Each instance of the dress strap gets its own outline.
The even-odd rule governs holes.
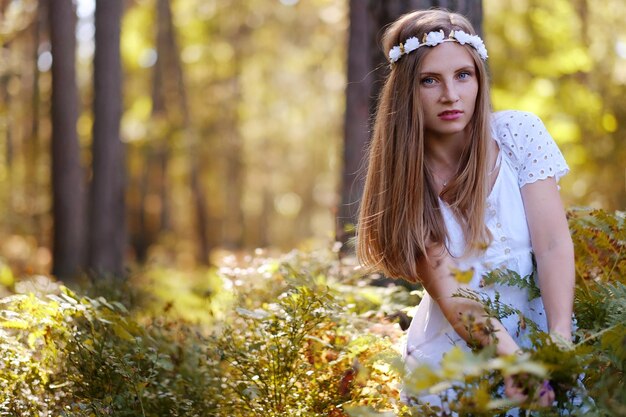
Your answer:
[[[488,175],[492,175],[500,166],[502,158],[502,150],[500,149],[500,145],[498,144],[499,149],[498,152],[497,158],[494,164],[494,166],[488,173]]]

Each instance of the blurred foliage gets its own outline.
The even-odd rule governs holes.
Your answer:
[[[336,176],[341,138],[345,80],[344,68],[347,4],[337,0],[315,0],[303,2],[268,0],[233,2],[210,0],[179,0],[171,2],[175,31],[195,138],[194,153],[202,163],[201,183],[208,196],[208,234],[214,247],[229,239],[250,247],[273,245],[286,249],[305,239],[328,241],[334,229],[333,208],[336,202]],[[136,211],[144,208],[151,223],[167,210],[155,247],[149,251],[149,260],[162,253],[163,247],[177,255],[195,244],[196,235],[188,170],[190,141],[181,128],[182,112],[170,74],[165,74],[166,114],[153,115],[152,86],[155,64],[157,23],[154,0],[127,1],[122,22],[121,50],[124,69],[122,139],[127,144],[129,223],[132,233],[137,227]],[[0,226],[0,235],[23,235],[35,240],[38,247],[50,247],[51,219],[49,140],[50,49],[45,15],[37,16],[37,1],[1,2],[0,7],[0,38],[4,63],[0,67],[0,135],[7,138],[0,148],[0,198],[6,202]],[[81,0],[77,3],[78,75],[81,109],[77,127],[87,172],[91,161],[93,24],[94,0]],[[168,152],[166,177],[160,180],[156,168],[148,162],[164,149]],[[150,176],[148,197],[142,202],[139,198],[146,171]],[[163,201],[154,184],[165,181],[168,201]],[[233,201],[230,194],[235,185],[243,190]],[[243,221],[230,215],[240,207],[243,213]],[[233,184],[232,167],[237,167],[239,184]]]
[[[493,102],[496,110],[512,108],[535,112],[540,116],[561,148],[572,171],[562,182],[562,191],[568,204],[585,205],[613,210],[626,208],[626,107],[623,98],[626,93],[626,31],[623,24],[626,13],[626,3],[620,0],[609,0],[600,4],[584,0],[557,0],[553,1],[531,0],[484,0],[486,42],[490,53],[490,66],[493,83]]]
[[[213,253],[220,268],[198,268],[194,257],[194,228],[187,166],[189,145],[180,128],[182,115],[171,93],[166,117],[152,114],[151,80],[156,60],[154,0],[128,1],[123,20],[124,106],[121,134],[128,147],[130,223],[138,204],[137,194],[150,154],[168,147],[167,202],[154,192],[148,195],[144,207],[157,218],[169,204],[169,226],[148,251],[149,266],[129,271],[129,282],[100,280],[73,292],[45,276],[50,266],[49,120],[50,56],[44,17],[38,14],[35,0],[0,2],[0,136],[0,197],[4,202],[0,224],[0,364],[0,414],[16,416],[101,416],[108,415],[177,416],[397,416],[442,414],[426,405],[409,408],[398,401],[403,383],[409,393],[429,388],[461,415],[492,415],[518,405],[529,415],[626,415],[625,369],[626,365],[626,239],[623,213],[588,209],[570,211],[570,226],[576,247],[577,285],[575,307],[578,329],[573,347],[537,334],[535,348],[522,357],[494,358],[489,349],[477,354],[451,350],[442,368],[406,374],[397,350],[412,309],[423,292],[399,286],[378,287],[379,277],[362,277],[351,258],[338,259],[338,247],[312,251],[313,240],[332,240],[344,102],[347,11],[346,0],[252,0],[241,2],[210,0],[171,1],[193,125],[200,139],[195,149],[204,163],[201,181],[209,196],[210,236],[216,246],[230,233],[229,165],[241,169],[243,224],[235,224],[246,246],[306,247],[278,256],[259,250],[253,255]],[[561,146],[573,172],[561,182],[566,202],[613,209],[626,207],[625,166],[626,86],[626,4],[620,0],[609,0],[599,5],[586,0],[484,0],[485,29],[495,109],[514,108],[537,112]],[[78,127],[85,165],[90,161],[93,30],[93,1],[79,0],[78,4],[78,77],[82,107]],[[547,373],[557,389],[558,406],[553,410],[537,410],[532,403],[513,405],[500,397],[503,376],[520,371],[527,373],[529,387]],[[525,277],[502,274],[485,278],[518,285]],[[508,313],[503,304],[489,306],[495,315]],[[575,403],[571,395],[594,402]]]
[[[221,282],[214,295],[202,311],[205,319],[185,319],[186,312],[197,308],[192,295],[182,290],[172,294],[167,291],[173,278],[167,271],[136,273],[127,284],[99,281],[90,290],[108,297],[81,296],[64,287],[50,284],[48,292],[11,295],[2,299],[0,331],[4,367],[0,370],[1,391],[0,412],[16,416],[48,415],[75,416],[164,416],[236,416],[269,415],[345,416],[340,407],[345,401],[361,398],[368,403],[385,405],[398,393],[389,369],[370,369],[366,367],[372,357],[391,348],[390,337],[397,338],[400,332],[388,326],[381,315],[376,319],[383,327],[374,327],[369,315],[357,315],[354,305],[344,302],[343,292],[330,285],[352,268],[338,263],[336,252],[315,253],[293,252],[276,259],[260,256],[234,261],[226,259],[222,270],[216,275]],[[163,287],[161,292],[152,292],[154,285]],[[349,294],[359,299],[359,288]],[[153,308],[163,303],[167,305],[159,311]]]
[[[177,0],[171,2],[176,36],[194,134],[193,145],[181,127],[183,116],[173,81],[165,74],[166,113],[154,115],[151,90],[157,57],[156,34],[158,25],[154,0],[128,1],[123,16],[121,46],[124,70],[122,136],[128,148],[128,222],[131,234],[139,233],[137,211],[145,210],[149,226],[157,225],[158,233],[148,252],[148,261],[167,257],[179,266],[188,267],[195,265],[196,229],[189,175],[190,145],[201,164],[201,186],[207,191],[208,233],[212,246],[218,248],[226,242],[239,242],[245,247],[280,247],[283,251],[305,240],[324,246],[332,238],[341,152],[348,17],[348,3],[344,0],[253,0],[232,2],[212,0]],[[623,24],[626,6],[622,0],[608,0],[601,5],[585,0],[484,0],[485,39],[489,48],[495,109],[514,108],[537,112],[559,143],[573,171],[561,183],[566,205],[583,205],[615,210],[626,206],[625,168],[626,94],[626,35]],[[18,236],[41,256],[25,269],[45,273],[50,266],[51,219],[49,141],[50,54],[45,15],[38,15],[36,0],[3,2],[0,6],[0,39],[3,59],[0,68],[0,197],[4,202],[0,224],[0,236]],[[84,163],[89,169],[92,117],[93,0],[78,0],[78,68],[81,110],[78,125]],[[162,179],[153,159],[161,151],[166,153],[167,171]],[[147,188],[146,199],[139,198]],[[242,217],[232,215],[240,209]]]
[[[575,306],[577,329],[573,345],[534,331],[534,345],[521,356],[496,357],[492,348],[474,352],[456,348],[447,353],[439,370],[423,367],[407,373],[399,351],[404,336],[397,322],[401,313],[412,311],[421,293],[399,286],[375,287],[376,277],[362,276],[352,259],[338,257],[338,247],[315,251],[295,251],[275,257],[261,251],[245,257],[224,256],[221,269],[186,277],[196,283],[172,292],[172,282],[181,280],[171,270],[137,270],[126,283],[100,281],[81,292],[104,294],[108,296],[80,295],[43,278],[5,280],[14,294],[0,299],[0,360],[0,413],[15,416],[273,416],[433,416],[455,411],[461,416],[494,416],[518,407],[528,416],[623,416],[626,397],[623,380],[626,351],[625,335],[626,285],[622,271],[626,266],[625,214],[581,209],[568,213],[577,256],[577,284]],[[518,375],[532,398],[535,387],[544,378],[549,378],[558,398],[553,408],[540,410],[530,401],[518,405],[502,397],[502,381],[506,375]],[[441,397],[443,408],[422,404],[409,407],[398,400],[400,388],[409,396],[427,392]],[[489,279],[525,286],[529,283],[502,274]]]
[[[244,2],[186,0],[172,2],[175,26],[185,73],[192,121],[200,137],[198,152],[206,165],[202,182],[209,196],[208,209],[212,224],[209,237],[218,245],[232,233],[242,233],[242,239],[247,247],[274,245],[286,249],[306,238],[328,239],[333,228],[333,209],[335,202],[335,177],[340,140],[345,77],[343,67],[345,48],[337,40],[345,37],[347,9],[344,1],[318,0],[303,2],[282,2],[275,0],[256,0]],[[126,70],[125,94],[128,111],[124,113],[123,134],[130,147],[140,150],[158,145],[164,129],[176,120],[176,106],[170,119],[156,121],[151,118],[150,81],[154,54],[153,1],[143,1],[127,10],[124,20],[122,46]],[[182,135],[174,132],[166,139],[172,150],[170,164],[170,196],[173,230],[178,237],[193,238],[193,216],[189,216],[190,198],[186,176],[187,157],[184,152],[185,143]],[[243,192],[241,199],[232,203],[227,193],[234,187],[229,169],[232,164],[239,167]],[[231,204],[238,204],[243,212],[243,225],[228,216],[236,210]],[[130,161],[133,176],[140,176],[141,163]]]

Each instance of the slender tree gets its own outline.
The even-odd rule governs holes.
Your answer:
[[[132,240],[139,261],[145,260],[148,248],[156,241],[160,232],[170,228],[169,211],[169,164],[171,156],[172,138],[178,131],[182,132],[184,147],[188,152],[188,169],[196,234],[199,244],[198,259],[206,265],[209,261],[210,245],[208,237],[208,210],[205,193],[201,184],[201,155],[198,151],[197,135],[191,119],[182,63],[180,58],[170,2],[166,0],[156,0],[156,42],[157,60],[152,71],[152,124],[164,127],[154,134],[150,144],[146,145],[142,152],[143,168],[135,187],[138,191],[138,206],[133,210],[135,223]],[[158,209],[147,209],[148,196],[158,197]]]
[[[148,250],[157,240],[160,232],[169,229],[168,173],[169,169],[171,125],[168,119],[168,110],[166,94],[170,89],[171,80],[166,76],[167,71],[168,55],[168,26],[167,15],[163,10],[163,4],[156,2],[155,47],[157,59],[152,67],[151,98],[151,126],[156,127],[150,130],[150,140],[137,149],[137,159],[141,161],[141,169],[133,182],[134,196],[132,207],[131,238],[133,248],[138,261],[143,262],[147,261]],[[158,204],[149,203],[149,199],[153,199],[158,195]]]
[[[350,9],[349,20],[350,24],[349,29],[346,99],[346,107],[344,123],[344,137],[343,160],[341,188],[341,203],[338,210],[336,239],[345,243],[352,234],[352,230],[356,222],[356,217],[363,187],[362,178],[359,174],[360,165],[363,159],[368,138],[369,103],[371,94],[372,85],[369,35],[371,22],[367,2],[360,0],[351,0],[349,4]]]
[[[75,48],[76,44],[75,29],[76,16],[71,0],[56,0],[49,10],[50,43],[53,58],[52,69],[52,87],[51,108],[52,130],[52,165],[53,213],[54,228],[53,243],[53,274],[63,279],[71,279],[79,272],[83,264],[84,230],[84,178],[80,160],[80,151],[76,128],[78,112],[78,97],[75,66]]]
[[[5,136],[4,141],[4,164],[6,167],[9,196],[13,187],[13,180],[15,145],[15,138],[13,133],[15,128],[13,125],[13,117],[7,117],[6,120]],[[11,114],[13,100],[9,91],[9,84],[13,75],[9,73],[0,77],[0,100],[6,107],[7,114]],[[2,50],[9,49],[11,45],[10,41],[2,44]]]
[[[202,164],[200,158],[198,135],[192,123],[183,68],[176,39],[171,10],[168,0],[159,0],[162,8],[167,17],[169,33],[168,42],[170,49],[178,96],[182,118],[182,127],[188,153],[189,165],[189,178],[196,223],[196,232],[199,244],[198,251],[198,260],[207,266],[210,262],[209,256],[211,250],[207,234],[208,230],[208,216],[206,200],[204,189],[201,183],[201,168]]]
[[[173,25],[169,3],[158,0],[157,5],[157,33],[156,46],[158,59],[153,69],[152,98],[152,119],[159,125],[168,118],[168,98],[170,106],[174,106],[176,85],[170,78],[173,67],[177,58],[173,56],[174,43]],[[158,222],[160,232],[170,230],[169,178],[168,174],[171,155],[171,123],[168,123],[168,129],[158,133],[158,137],[149,162],[153,166],[156,186],[160,202],[160,210]]]
[[[93,169],[90,199],[89,236],[89,247],[88,266],[90,270],[100,273],[120,276],[123,272],[126,243],[124,187],[125,179],[125,169],[124,148],[120,138],[120,122],[122,107],[121,85],[120,30],[122,10],[122,0],[96,1],[95,18],[94,92],[94,113],[92,159]]]
[[[25,168],[25,190],[29,201],[37,201],[40,190],[39,174],[41,148],[40,127],[40,120],[42,115],[41,108],[40,72],[38,66],[40,47],[43,41],[47,12],[47,7],[46,2],[40,1],[37,5],[37,11],[32,23],[31,36],[32,36],[31,53],[32,82],[31,87],[32,94],[30,103],[31,113],[31,120],[29,132],[26,138],[25,149],[27,162]],[[32,213],[31,219],[33,227],[37,234],[38,241],[44,241],[44,237],[40,235],[42,231],[42,215],[34,204],[35,209]]]

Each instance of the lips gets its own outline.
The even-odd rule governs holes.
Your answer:
[[[446,121],[454,121],[461,118],[463,114],[463,111],[459,110],[447,110],[438,114],[438,118],[441,120]]]
[[[438,114],[439,117],[444,116],[448,116],[460,114],[464,113],[460,110],[446,110],[448,111],[444,111]]]

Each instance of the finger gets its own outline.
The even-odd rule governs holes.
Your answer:
[[[552,394],[546,394],[538,400],[538,405],[541,407],[548,407],[552,405],[554,401],[554,395]]]
[[[555,398],[555,394],[553,389],[548,380],[544,380],[539,391],[538,405],[545,407],[550,406],[554,402]]]
[[[514,383],[513,379],[508,376],[505,380],[505,395],[509,398],[518,401],[525,401],[527,397],[524,393],[522,389]]]

